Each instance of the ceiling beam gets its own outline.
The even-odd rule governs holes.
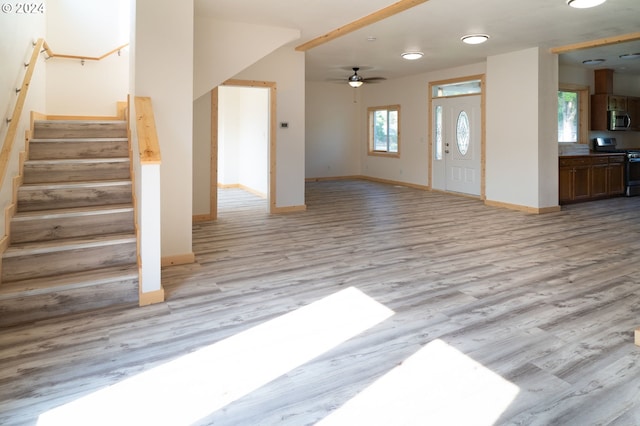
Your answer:
[[[608,37],[600,39],[556,47],[551,49],[550,52],[556,54],[560,54],[573,51],[621,43],[640,40],[640,32],[636,32],[623,35]]]
[[[297,51],[306,51],[340,37],[385,19],[389,17],[428,1],[429,0],[401,0],[385,8],[379,10],[364,17],[338,28],[298,46],[294,49]]]

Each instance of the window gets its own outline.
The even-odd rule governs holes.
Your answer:
[[[399,130],[400,126],[400,105],[391,105],[393,106],[374,107],[368,108],[368,129],[369,155],[399,156],[400,134]]]
[[[578,142],[578,122],[579,118],[578,111],[578,92],[564,91],[560,90],[558,93],[558,142]]]
[[[474,79],[476,80],[461,81],[450,83],[435,85],[432,86],[432,97],[435,98],[456,96],[478,94],[482,93],[482,83],[480,79]]]
[[[558,92],[558,141],[562,143],[588,143],[588,99],[589,91],[588,87],[572,85],[560,85]]]
[[[436,134],[435,137],[435,160],[443,160],[443,141],[442,137],[443,137],[442,131],[443,123],[442,124],[443,118],[443,107],[440,105],[436,106],[435,121]]]

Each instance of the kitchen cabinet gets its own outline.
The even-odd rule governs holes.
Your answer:
[[[605,198],[622,195],[624,191],[624,154],[599,154],[595,155],[575,156],[559,157],[559,203],[564,204]]]
[[[627,111],[627,96],[611,95],[607,95],[607,109],[610,111]]]
[[[608,94],[595,94],[591,96],[591,130],[608,130],[607,122],[608,118],[608,111],[628,111],[628,97]]]
[[[608,157],[600,157],[598,158],[591,159],[591,181],[589,198],[590,197],[598,198],[607,196],[608,190],[608,184],[607,180],[608,172]]]
[[[609,161],[607,171],[607,179],[608,195],[613,196],[625,194],[625,183],[624,179],[625,173],[625,159],[624,155],[608,156]]]

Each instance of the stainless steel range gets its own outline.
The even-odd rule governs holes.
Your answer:
[[[625,196],[633,196],[640,195],[640,150],[634,150],[618,149],[616,146],[616,138],[594,138],[594,151],[601,152],[610,152],[625,153],[625,174],[624,178],[625,184]]]

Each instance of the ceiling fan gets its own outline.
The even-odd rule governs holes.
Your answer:
[[[358,74],[358,71],[361,69],[358,67],[353,67],[354,74],[350,76],[347,80],[350,86],[355,88],[360,87],[364,82],[368,83],[382,81],[387,79],[383,77],[375,77],[365,78]]]

